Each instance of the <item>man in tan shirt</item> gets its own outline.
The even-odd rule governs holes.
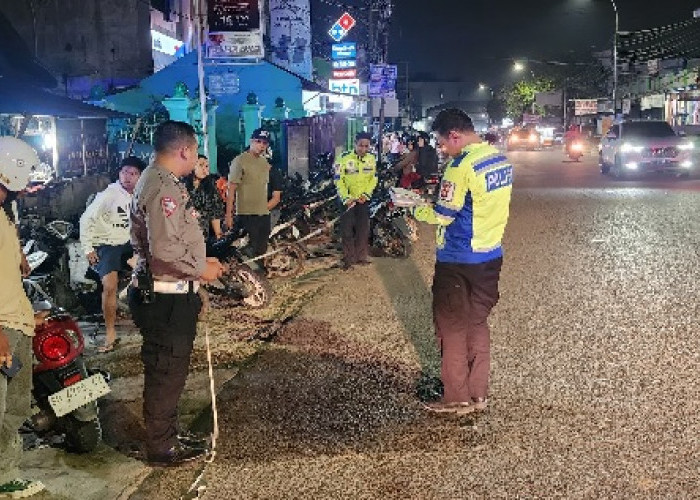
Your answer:
[[[31,338],[34,334],[34,321],[32,308],[23,289],[20,269],[21,255],[11,204],[17,193],[27,186],[31,170],[39,166],[39,159],[35,151],[23,141],[10,137],[0,137],[0,229],[0,372],[0,450],[0,497],[23,498],[30,496],[45,488],[40,482],[20,479],[18,467],[22,451],[22,441],[17,431],[31,414],[32,358]],[[21,368],[16,373],[12,372],[22,363]]]
[[[226,209],[226,224],[230,229],[233,225],[233,204],[235,198],[237,221],[241,223],[249,235],[249,243],[253,256],[259,256],[265,254],[271,229],[270,212],[280,203],[282,190],[277,176],[271,175],[272,166],[263,156],[269,145],[270,132],[257,128],[252,135],[249,149],[232,160],[229,176],[229,190]],[[271,187],[271,196],[267,195]]]

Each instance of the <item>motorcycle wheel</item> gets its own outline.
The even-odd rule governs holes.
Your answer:
[[[406,237],[394,226],[390,226],[381,228],[375,228],[374,246],[379,249],[382,253],[388,257],[397,258],[408,258],[412,250],[412,246],[410,240]]]
[[[102,436],[102,430],[99,418],[95,418],[89,421],[80,421],[71,415],[67,415],[64,420],[66,449],[70,452],[75,453],[88,453],[94,451],[101,440]]]
[[[271,245],[271,250],[278,252],[265,258],[264,264],[270,277],[294,277],[300,274],[304,267],[305,253],[303,249],[296,243],[284,242],[276,242]]]
[[[242,301],[248,308],[256,309],[265,307],[270,303],[272,296],[272,288],[268,280],[263,276],[255,272],[248,265],[237,265],[232,270],[232,275],[240,282],[241,288]]]

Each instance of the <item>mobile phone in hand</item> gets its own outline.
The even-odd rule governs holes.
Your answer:
[[[12,361],[12,365],[8,368],[4,363],[0,367],[0,372],[4,375],[9,379],[13,378],[19,372],[23,365],[19,358],[13,356]]]

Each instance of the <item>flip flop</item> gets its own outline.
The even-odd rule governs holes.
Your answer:
[[[116,338],[113,342],[100,346],[96,349],[98,353],[108,353],[114,351],[116,347],[120,344],[120,339]]]

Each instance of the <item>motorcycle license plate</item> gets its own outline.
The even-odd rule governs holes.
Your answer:
[[[101,374],[95,374],[60,391],[49,396],[48,399],[50,405],[57,417],[65,415],[109,393],[110,389],[104,378]]]

